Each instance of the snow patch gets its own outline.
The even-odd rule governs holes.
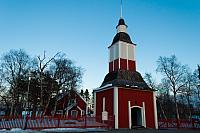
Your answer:
[[[40,131],[45,132],[57,132],[55,133],[62,132],[89,132],[96,131],[100,132],[103,131],[101,132],[107,131],[107,130],[100,128],[54,128],[52,129],[44,129]]]
[[[85,132],[104,132],[108,130],[101,128],[57,128],[43,129],[39,131],[37,130],[30,130],[32,129],[23,130],[19,128],[14,128],[10,130],[2,129],[1,128],[0,133],[43,133],[47,132],[54,133],[59,133],[74,132],[80,132],[78,133],[82,132],[80,133]]]
[[[8,130],[4,129],[0,130],[0,133],[39,133],[40,131],[33,130],[27,129],[28,130],[23,130],[20,128],[14,128],[10,130]]]
[[[7,130],[5,129],[0,129],[0,132],[5,132]]]

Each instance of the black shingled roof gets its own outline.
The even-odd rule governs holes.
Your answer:
[[[126,26],[124,19],[121,18],[118,23],[117,27],[116,28],[120,25],[125,25],[127,28],[127,24]]]
[[[126,33],[124,32],[120,32],[116,34],[111,45],[111,46],[115,43],[119,41],[127,42],[128,43],[136,45],[131,41],[131,40],[130,36]]]
[[[112,86],[123,87],[128,87],[126,86],[137,88],[143,90],[147,90],[156,91],[152,89],[146,84],[146,83],[143,79],[140,73],[136,71],[122,70],[119,70],[111,72],[106,75],[102,84],[100,87],[102,87],[109,84],[112,84]]]

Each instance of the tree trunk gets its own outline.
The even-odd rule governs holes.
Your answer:
[[[69,103],[70,95],[69,96],[70,92],[68,90],[67,93],[66,91],[64,96],[63,99],[64,97],[63,108],[63,116],[66,114],[65,109],[66,108],[67,108]],[[67,106],[66,105],[66,101],[67,99],[68,97],[68,101]],[[65,98],[64,99],[65,95],[67,98]]]
[[[45,115],[47,110],[49,106],[50,100],[52,95],[50,94],[52,94],[53,84],[52,82],[50,92],[48,98],[48,100],[43,112],[42,116],[44,116]]]
[[[22,99],[19,98],[19,95],[17,95],[17,99],[16,102],[17,100],[16,105],[15,112],[15,116],[18,116],[22,114]]]
[[[9,110],[10,112],[9,107],[9,103],[8,103],[6,98],[1,96],[5,103],[6,107],[5,113],[7,117],[10,113]]]
[[[13,100],[12,100],[10,112],[10,116],[13,116],[14,104]]]
[[[179,115],[178,104],[177,106],[177,101],[175,99],[175,104],[176,112],[176,116],[178,120],[180,119]]]
[[[32,118],[35,118],[36,116],[36,104],[34,102],[33,107]]]
[[[51,94],[48,98],[48,101],[46,105],[42,114],[42,117],[45,115],[49,106],[50,101],[51,97]]]
[[[40,92],[41,90],[40,95],[40,104],[41,114],[43,111],[43,94],[42,81],[42,72],[40,75]]]
[[[56,113],[57,107],[57,102],[58,98],[57,100],[58,92],[57,90],[56,95],[55,102],[53,111],[53,115],[52,116],[54,117]]]
[[[10,116],[13,116],[14,108],[14,102],[15,104],[14,97],[14,90],[13,90],[11,99],[11,103]]]
[[[65,114],[65,110],[66,106],[65,108],[66,103],[65,94],[63,98],[64,98],[63,106],[62,104],[63,110],[63,117]]]
[[[190,99],[190,97],[187,93],[187,99],[189,110],[189,120],[191,120],[192,113],[191,112]]]
[[[54,117],[56,113],[57,107],[57,98],[56,98],[54,107],[53,111],[53,115],[52,116]]]
[[[159,103],[159,99],[158,102],[161,109],[161,111],[164,117],[164,119],[167,119],[163,108],[160,102]]]
[[[179,112],[177,102],[176,96],[176,92],[174,92],[174,99],[176,112],[177,126],[179,129],[179,123],[180,125],[179,121],[180,117],[179,119]]]

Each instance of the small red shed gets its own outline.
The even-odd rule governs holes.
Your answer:
[[[86,115],[87,109],[87,103],[85,99],[75,90],[70,90],[69,92],[65,94],[62,94],[58,97],[60,97],[57,101],[56,111],[56,115],[63,115],[67,117],[75,119]],[[46,115],[50,115],[53,110],[53,107],[50,103],[49,109],[48,107],[48,111]],[[55,97],[54,100],[51,101],[55,101]]]
[[[102,119],[106,120],[110,116],[114,116],[114,129],[123,128],[132,128],[137,127],[154,128],[158,128],[157,117],[157,110],[156,103],[155,90],[152,90],[145,82],[142,77],[140,73],[136,71],[136,66],[135,51],[136,45],[132,41],[126,30],[127,26],[123,18],[121,18],[117,26],[117,33],[114,38],[112,44],[108,47],[110,56],[109,63],[109,73],[106,75],[102,84],[100,87],[94,90],[94,104],[95,108],[94,112],[96,116],[102,116]]]

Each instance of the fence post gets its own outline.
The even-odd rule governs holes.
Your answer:
[[[87,116],[85,116],[85,129],[87,126]]]
[[[177,127],[179,130],[180,126],[180,121],[181,120],[177,119]]]
[[[167,127],[168,129],[168,120],[166,120]]]
[[[195,120],[192,119],[192,128],[195,129],[194,122],[195,124]]]
[[[60,126],[60,119],[61,118],[57,117],[58,123],[58,129]]]
[[[22,128],[24,131],[27,127],[28,119],[29,118],[27,114],[24,118],[23,126]]]

